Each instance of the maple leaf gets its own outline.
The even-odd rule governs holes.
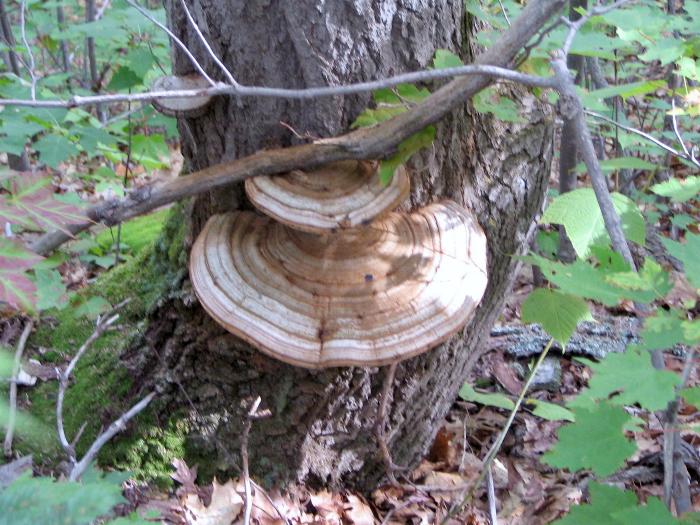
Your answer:
[[[33,311],[36,300],[36,287],[27,275],[25,271],[44,258],[27,250],[18,243],[6,238],[0,237],[0,303],[5,303],[14,309],[21,309],[27,311]]]
[[[76,204],[65,202],[55,197],[51,182],[51,178],[42,174],[28,174],[24,173],[7,180],[4,185],[9,194],[0,195],[0,216],[10,223],[20,225],[26,229],[44,231],[57,229],[69,234],[65,227],[70,224],[83,223],[87,218]]]

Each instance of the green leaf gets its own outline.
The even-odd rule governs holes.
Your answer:
[[[41,162],[53,168],[59,167],[58,165],[79,152],[76,145],[61,135],[55,134],[48,134],[43,136],[33,144],[33,149],[39,153]]]
[[[677,311],[667,312],[659,309],[656,315],[645,319],[643,328],[640,333],[641,343],[639,347],[646,350],[669,349],[676,345],[685,341],[682,321]]]
[[[143,78],[138,75],[128,66],[123,65],[117,69],[107,86],[108,89],[114,91],[124,90],[138,86],[143,83]]]
[[[433,61],[433,67],[436,69],[444,69],[446,68],[463,66],[464,65],[460,57],[448,50],[442,49],[437,49]]]
[[[612,512],[612,517],[617,520],[620,524],[629,525],[657,525],[661,524],[668,525],[678,524],[679,522],[670,512],[660,499],[652,496],[648,498],[645,505],[630,507]]]
[[[646,62],[650,62],[658,60],[661,64],[663,66],[675,61],[684,55],[685,43],[680,39],[672,37],[668,38],[663,38],[656,41],[653,46],[649,46],[643,54],[639,55],[639,59]]]
[[[595,99],[602,100],[620,95],[623,99],[633,96],[643,95],[657,90],[666,86],[666,81],[662,80],[648,80],[618,85],[592,91],[586,95],[586,99]]]
[[[381,161],[379,174],[380,180],[384,185],[388,184],[399,166],[409,160],[412,155],[424,147],[429,147],[433,143],[435,136],[435,129],[432,125],[428,127],[410,137],[399,144],[397,153],[388,159]]]
[[[618,157],[618,158],[602,160],[600,162],[600,166],[603,171],[612,171],[622,169],[656,170],[658,165],[644,160],[637,157]]]
[[[687,404],[691,405],[697,408],[700,408],[700,387],[688,387],[690,388],[685,388],[680,391],[681,395]]]
[[[487,406],[491,406],[508,410],[512,410],[515,406],[513,401],[505,395],[497,393],[480,393],[475,391],[473,387],[469,383],[465,383],[461,388],[459,392],[459,396],[466,401],[475,402]]]
[[[489,87],[476,94],[473,98],[474,109],[482,113],[490,113],[500,120],[507,122],[518,123],[524,122],[524,120],[520,115],[519,108],[514,101],[509,98],[501,96],[494,87]]]
[[[48,269],[35,269],[35,281],[37,289],[37,309],[42,310],[53,308],[62,309],[68,304],[68,300],[66,287],[62,280],[61,276],[56,270]]]
[[[557,404],[534,399],[528,399],[526,403],[535,405],[532,413],[535,415],[549,421],[566,421],[575,422],[575,414],[570,410]]]
[[[536,289],[527,297],[522,306],[522,321],[528,323],[539,323],[545,331],[555,339],[563,344],[567,342],[575,330],[579,322],[592,319],[587,303],[581,298],[548,289]]]
[[[632,492],[619,489],[615,487],[591,481],[588,485],[590,503],[571,507],[568,514],[563,518],[556,521],[551,525],[580,525],[607,524],[616,525],[621,522],[616,521],[612,522],[611,519],[612,514],[626,508],[632,508],[637,506],[637,496]]]
[[[686,214],[676,214],[671,217],[671,223],[675,226],[681,229],[687,229],[689,225],[697,223],[697,218],[692,217]]]
[[[92,319],[97,317],[97,315],[110,311],[112,307],[110,303],[105,299],[99,296],[93,296],[82,302],[75,307],[73,311],[74,318],[79,318],[85,316]]]
[[[597,475],[603,477],[611,475],[624,465],[625,460],[632,456],[636,450],[636,445],[625,438],[622,427],[631,419],[622,407],[614,406],[603,402],[588,408],[577,408],[573,410],[577,422],[562,426],[557,431],[558,443],[549,451],[543,455],[543,461],[549,465],[558,468],[564,468],[574,471],[582,469],[590,469]]]
[[[686,240],[685,244],[665,238],[661,238],[661,242],[671,255],[679,260],[683,264],[686,276],[688,280],[696,289],[700,289],[700,234],[695,234],[688,232],[686,235]]]
[[[661,196],[668,197],[675,202],[685,202],[697,196],[700,191],[700,176],[690,176],[683,179],[679,179],[674,177],[665,182],[651,186],[651,191]]]
[[[629,348],[626,352],[610,354],[600,363],[590,363],[593,374],[589,384],[588,394],[596,399],[606,399],[615,392],[620,392],[609,399],[609,403],[619,405],[626,405],[638,403],[641,407],[650,410],[659,410],[665,408],[668,402],[675,397],[675,388],[679,381],[679,376],[669,371],[655,369],[651,362],[651,354],[644,350],[639,351]]]
[[[557,196],[549,205],[542,216],[541,223],[546,224],[559,224],[563,225],[578,256],[582,258],[589,256],[592,245],[606,244],[610,242],[598,204],[593,190],[589,188],[582,188]],[[635,203],[627,197],[618,193],[611,193],[614,209],[620,216],[624,232],[629,240],[645,245],[645,225],[644,220]]]
[[[662,298],[672,289],[672,285],[669,279],[669,274],[660,265],[650,258],[645,258],[645,263],[638,273],[634,271],[610,273],[607,277],[608,281],[624,289],[653,294],[657,298]]]
[[[542,252],[546,256],[552,258],[556,257],[557,253],[558,253],[560,240],[559,233],[556,231],[547,232],[541,230],[537,232],[536,239],[537,246],[540,252]]]
[[[4,509],[0,516],[0,525],[30,525],[56,523],[64,525],[86,525],[98,517],[108,512],[116,505],[125,501],[122,495],[121,485],[104,479],[81,483],[68,481],[54,482],[51,478],[41,477],[33,478],[30,474],[22,476],[0,492],[0,508]]]

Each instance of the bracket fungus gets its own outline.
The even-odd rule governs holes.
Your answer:
[[[245,183],[246,192],[251,202],[262,212],[296,229],[319,233],[325,233],[357,227],[368,224],[377,217],[395,208],[409,195],[410,185],[409,177],[402,167],[398,169],[390,182],[384,186],[378,176],[378,162],[352,160],[332,163],[311,171],[296,170],[286,174],[248,178]]]
[[[332,234],[320,235],[299,230],[252,212],[240,211],[211,217],[193,246],[190,261],[190,275],[194,290],[206,311],[224,327],[270,356],[294,365],[310,368],[337,366],[377,366],[396,362],[427,351],[461,329],[470,318],[483,295],[487,282],[486,238],[475,218],[466,210],[452,201],[442,201],[412,213],[391,212],[367,226]]]
[[[152,104],[156,110],[166,115],[176,117],[197,117],[204,114],[213,97],[209,95],[174,98],[160,98],[152,100]],[[206,79],[197,73],[184,76],[178,76],[170,75],[157,78],[151,86],[151,91],[168,91],[205,89],[210,87]]]

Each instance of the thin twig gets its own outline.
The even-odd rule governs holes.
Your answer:
[[[509,27],[511,26],[511,22],[510,21],[506,10],[502,2],[502,0],[498,0],[499,5],[503,14],[504,18],[506,22]]]
[[[256,414],[262,399],[258,396],[253,403],[248,413],[245,421],[241,438],[241,455],[243,474],[244,487],[245,491],[244,512],[244,525],[249,525],[252,506],[251,484],[250,480],[249,471],[248,440],[252,425],[252,421]]]
[[[36,101],[36,89],[37,79],[35,71],[35,61],[33,53],[26,36],[26,26],[25,22],[26,4],[26,0],[21,0],[20,9],[20,31],[22,40],[27,52],[28,58],[28,64],[25,64],[31,79],[31,99]]]
[[[126,0],[128,4],[135,8],[138,11],[161,29],[167,33],[176,44],[185,54],[188,57],[192,64],[197,70],[207,81],[211,86],[215,86],[217,84],[207,74],[197,60],[192,54],[184,43],[168,28],[154,17],[152,15],[133,0]]]
[[[12,375],[10,379],[9,410],[6,434],[5,435],[3,448],[5,457],[9,458],[12,454],[12,445],[16,420],[17,400],[17,381],[21,366],[21,359],[29,336],[33,328],[33,320],[29,319],[26,323],[17,345],[13,364]]]
[[[196,21],[195,21],[188,8],[185,0],[180,0],[181,4],[189,22],[196,32],[201,42],[213,60],[222,71],[232,86],[239,86],[238,83],[230,72],[214,52],[201,31]]]
[[[531,87],[554,88],[555,84],[553,77],[541,77],[518,72],[510,69],[491,65],[472,64],[468,65],[441,69],[423,70],[401,74],[377,80],[331,86],[321,86],[297,89],[239,85],[233,86],[223,83],[213,83],[211,88],[196,89],[152,91],[130,94],[114,94],[87,96],[74,96],[69,99],[41,100],[13,99],[0,99],[2,105],[56,108],[71,108],[104,103],[108,104],[125,102],[150,101],[157,99],[186,98],[225,95],[244,97],[279,98],[290,99],[311,99],[364,93],[397,86],[406,83],[414,83],[454,77],[482,75],[523,84]]]
[[[56,406],[56,421],[59,440],[64,451],[67,455],[72,466],[77,462],[74,445],[69,442],[66,435],[63,420],[63,407],[65,395],[70,377],[79,360],[92,345],[119,317],[115,312],[129,302],[128,298],[115,306],[108,314],[98,317],[94,331],[83,344],[71,360],[65,370],[61,373],[57,368],[56,372],[58,377],[58,388]]]
[[[686,158],[690,158],[691,155],[685,144],[678,127],[677,117],[675,113],[675,96],[672,96],[671,100],[672,108],[671,117],[673,128],[674,133],[676,137],[682,148]]]
[[[154,391],[143,398],[109,426],[107,430],[102,433],[97,437],[81,460],[73,466],[69,476],[69,481],[77,481],[92,462],[101,449],[109,440],[126,427],[127,423],[144,409],[145,409],[155,396]]]
[[[477,489],[484,480],[489,468],[496,456],[514,420],[536,374],[549,351],[554,341],[553,337],[546,345],[532,369],[517,399],[501,432],[487,454],[483,464],[482,470],[479,476],[463,499],[452,507],[446,517],[442,520],[441,525],[446,525],[450,519],[460,512],[462,508],[470,502]]]
[[[392,363],[388,368],[383,383],[380,400],[375,423],[375,435],[385,464],[387,477],[392,485],[400,486],[394,475],[394,471],[404,471],[408,468],[394,464],[386,439],[385,430],[389,401],[396,371],[398,367],[398,363]]]
[[[498,525],[496,503],[496,499],[491,464],[487,468],[487,492],[488,498],[489,510],[491,525]]]

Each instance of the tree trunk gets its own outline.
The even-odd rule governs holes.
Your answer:
[[[152,316],[142,339],[126,355],[142,389],[158,387],[161,401],[158,418],[187,417],[190,431],[188,449],[222,469],[236,468],[246,404],[258,395],[271,416],[254,422],[249,441],[252,474],[265,481],[298,480],[370,488],[386,474],[373,432],[385,368],[339,368],[311,371],[286,365],[251,348],[213,322],[197,303],[185,276]],[[515,275],[514,255],[522,252],[541,207],[551,159],[552,121],[532,95],[514,89],[508,93],[522,105],[525,124],[506,124],[464,106],[438,125],[434,148],[411,162],[412,192],[406,210],[446,197],[473,209],[489,239],[489,287],[476,315],[464,331],[436,349],[398,366],[387,421],[387,442],[396,464],[414,465],[429,446],[501,308]],[[436,49],[447,48],[471,61],[473,32],[460,1],[424,0],[356,0],[345,2],[298,0],[293,2],[197,0],[189,7],[212,48],[240,83],[273,86],[297,87],[367,80],[429,66]],[[289,145],[301,141],[282,122],[293,128],[299,136],[326,137],[342,133],[369,102],[369,95],[301,101],[219,97],[205,116],[180,121],[182,150],[191,171],[252,153],[262,148]],[[198,198],[185,208],[186,235],[171,237],[169,243],[182,243],[185,254],[210,214],[237,208],[250,208],[239,185]],[[165,1],[170,24],[211,76],[225,80],[186,21],[179,0]],[[182,53],[175,51],[175,73],[192,73],[193,67]]]

